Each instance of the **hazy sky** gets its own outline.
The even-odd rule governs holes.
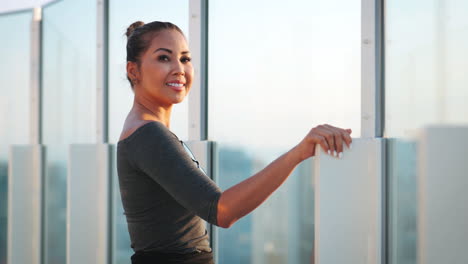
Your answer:
[[[0,0],[0,13],[2,13],[14,11],[18,10],[31,8],[43,6],[43,5],[56,0]]]
[[[243,1],[214,1],[210,3],[209,70],[209,80],[210,138],[217,141],[248,146],[252,148],[286,148],[298,143],[312,127],[324,123],[353,129],[355,137],[360,135],[360,1],[339,0],[325,1],[296,0],[287,4],[283,1]]]
[[[359,0],[297,0],[290,2],[276,0],[264,1],[231,1],[211,0],[209,14],[209,54],[208,75],[209,139],[223,143],[259,148],[286,148],[296,143],[314,126],[324,123],[353,129],[353,137],[360,137],[361,48],[360,44],[361,4]],[[386,2],[387,25],[386,34],[386,127],[388,136],[406,136],[408,131],[428,123],[439,122],[440,116],[450,123],[466,123],[468,114],[465,104],[468,95],[466,70],[468,59],[468,22],[464,15],[468,9],[468,2],[461,0],[445,1],[393,0]],[[62,109],[69,109],[75,124],[95,123],[95,80],[93,74],[95,47],[95,21],[79,14],[96,11],[93,1],[77,1],[65,0],[45,10],[44,24],[46,75],[43,81],[56,84],[59,94],[50,94],[48,98],[59,96],[71,101],[62,105]],[[125,38],[123,34],[128,25],[137,20],[148,22],[155,20],[171,21],[178,25],[188,34],[188,1],[145,0],[136,5],[126,1],[110,0],[109,69],[110,97],[109,101],[110,140],[115,143],[134,98],[125,76]],[[186,101],[174,107],[172,129],[183,139],[187,139],[188,108]],[[69,133],[92,135],[81,138],[92,138],[95,129],[93,124],[88,126],[80,125]],[[13,2],[20,6],[33,5],[39,1],[2,1],[1,8],[11,8]],[[56,75],[47,72],[60,65],[66,65],[62,74]],[[60,76],[68,89],[60,88],[53,76]],[[75,16],[78,23],[66,25],[67,18]],[[30,49],[27,45],[18,45],[16,52],[25,55],[20,49]],[[61,12],[59,6],[69,7]]]
[[[390,137],[406,137],[416,135],[418,129],[428,124],[468,124],[468,108],[466,104],[468,97],[468,57],[468,20],[466,16],[468,9],[468,2],[464,0],[434,0],[430,1],[420,0],[394,0],[387,1],[386,12],[387,17],[386,26],[386,88],[386,135]]]

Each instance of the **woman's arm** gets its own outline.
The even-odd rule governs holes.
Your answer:
[[[349,129],[345,130],[327,125],[322,125],[312,129],[306,137],[296,146],[286,153],[281,156],[266,167],[251,177],[228,189],[222,193],[217,206],[217,224],[221,227],[228,228],[239,219],[252,211],[266,200],[287,178],[299,163],[308,158],[315,155],[315,147],[318,143],[325,151],[340,157],[343,150],[343,141],[349,147],[352,140],[350,136],[351,130]]]

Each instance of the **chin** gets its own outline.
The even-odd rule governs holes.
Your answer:
[[[181,103],[185,100],[186,96],[184,95],[182,96],[178,96],[175,98],[173,98],[172,102],[173,104],[177,104]]]

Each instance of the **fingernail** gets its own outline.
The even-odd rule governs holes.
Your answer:
[[[329,150],[328,149],[328,154],[331,155],[331,151]]]
[[[341,151],[339,154],[339,155],[340,160],[343,156],[343,153]]]
[[[334,154],[334,156],[337,157],[337,153],[335,149]]]

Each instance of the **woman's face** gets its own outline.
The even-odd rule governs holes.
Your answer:
[[[139,80],[135,86],[135,92],[156,103],[166,106],[182,102],[185,97],[191,88],[194,72],[187,43],[183,35],[179,32],[175,30],[164,30],[155,34],[147,51],[140,58],[141,64],[138,70],[136,63],[130,62],[132,65],[126,68],[130,76],[135,76]]]

